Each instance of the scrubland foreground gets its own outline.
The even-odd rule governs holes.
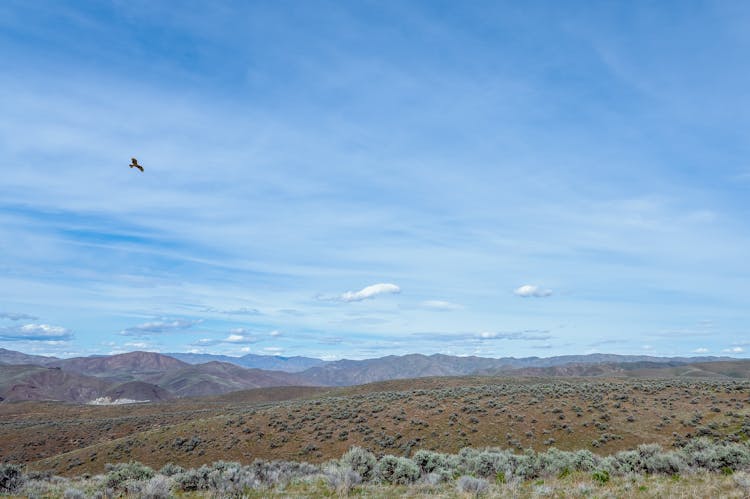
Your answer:
[[[704,436],[687,441],[680,449],[664,450],[659,444],[643,444],[634,449],[602,457],[587,450],[563,451],[554,448],[538,453],[531,450],[518,454],[502,449],[463,449],[457,454],[446,454],[425,450],[417,451],[411,458],[385,455],[378,459],[372,452],[354,446],[340,458],[319,464],[301,462],[256,460],[248,465],[221,461],[189,470],[169,462],[158,471],[137,462],[108,465],[106,474],[68,478],[37,471],[26,472],[18,465],[0,465],[0,493],[30,497],[94,498],[117,497],[162,498],[173,497],[306,497],[345,496],[370,497],[466,497],[470,496],[523,497],[746,497],[750,494],[750,446],[745,442],[714,442]]]
[[[5,492],[37,497],[118,496],[166,497],[170,495],[227,497],[244,495],[294,497],[353,493],[368,497],[485,494],[500,496],[624,496],[743,497],[750,494],[750,381],[729,380],[669,379],[566,379],[459,377],[401,380],[341,388],[290,387],[237,392],[217,397],[125,406],[86,406],[46,402],[0,404],[0,454]]]

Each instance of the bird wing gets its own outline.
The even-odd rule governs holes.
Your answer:
[[[138,163],[137,164],[137,159],[135,158],[131,158],[131,161],[133,165],[137,165]]]

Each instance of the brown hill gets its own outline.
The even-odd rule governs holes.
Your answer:
[[[41,400],[53,400],[71,402],[87,402],[100,396],[111,385],[107,381],[93,377],[63,371],[58,368],[48,368],[39,366],[23,365],[0,365],[0,398],[4,401]]]
[[[734,360],[730,361],[693,363],[688,365],[671,366],[660,368],[656,366],[652,366],[648,368],[641,368],[630,371],[627,375],[637,377],[680,378],[689,377],[704,378],[745,379],[750,378],[750,360]]]
[[[318,462],[343,454],[352,444],[368,448],[378,454],[408,455],[422,448],[454,453],[463,447],[497,446],[522,452],[526,448],[586,449],[599,453],[609,453],[654,441],[668,447],[694,435],[746,440],[750,418],[750,381],[690,378],[657,380],[625,378],[468,378],[426,378],[382,382],[371,385],[326,389],[316,394],[306,390],[288,389],[297,399],[269,402],[244,391],[247,403],[231,395],[209,399],[185,399],[164,404],[98,408],[68,406],[62,412],[52,404],[29,403],[24,409],[0,403],[0,440],[8,444],[0,449],[0,458],[29,463],[32,469],[51,469],[60,474],[100,473],[106,462],[138,460],[158,468],[169,460],[183,466],[194,466],[218,460],[295,459]]]
[[[150,352],[137,351],[116,355],[96,357],[82,357],[59,360],[50,365],[64,369],[62,370],[93,376],[99,376],[125,380],[141,380],[148,376],[169,371],[173,371],[189,366],[189,364],[161,354]]]
[[[117,401],[122,399],[126,399],[138,401],[146,401],[153,402],[170,400],[176,398],[173,394],[157,385],[152,384],[140,381],[132,381],[117,385],[107,390],[103,393],[103,397],[106,397],[113,401]]]
[[[0,363],[5,364],[11,364],[16,365],[20,364],[29,365],[47,365],[59,360],[57,357],[51,357],[35,355],[31,355],[11,350],[0,348]]]
[[[394,379],[407,379],[423,377],[442,376],[484,375],[491,376],[515,374],[576,376],[585,375],[606,375],[630,370],[634,366],[670,367],[708,360],[719,362],[732,359],[726,358],[689,358],[681,357],[665,358],[646,356],[630,356],[607,354],[572,355],[545,358],[531,357],[518,359],[510,357],[502,358],[460,357],[438,354],[431,355],[411,354],[402,356],[388,356],[376,359],[335,361],[311,368],[299,373],[315,384],[330,386],[347,386]],[[556,369],[564,366],[571,366],[561,369]]]
[[[472,374],[481,369],[498,368],[511,366],[506,359],[495,359],[470,356],[466,357],[459,357],[437,354],[428,356],[420,354],[412,354],[401,356],[393,355],[375,359],[357,360],[343,360],[330,362],[325,365],[311,368],[299,373],[314,384],[330,386],[343,386],[363,384],[393,379],[406,379],[422,377],[447,376],[458,376]]]
[[[232,391],[266,387],[298,385],[303,386],[310,386],[314,384],[299,375],[277,371],[266,371],[258,369],[246,369],[232,364],[221,362],[210,362],[205,364],[189,365],[181,369],[150,377],[150,380],[179,397],[188,397],[225,394]]]

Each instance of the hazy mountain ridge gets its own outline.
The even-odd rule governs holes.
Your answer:
[[[247,368],[254,368],[268,370],[291,372],[300,372],[313,367],[327,363],[320,359],[301,356],[292,356],[292,357],[249,354],[238,357],[223,355],[188,353],[164,353],[166,355],[190,364],[200,364],[215,361],[230,363]]]
[[[45,356],[26,354],[21,352],[0,348],[0,364],[6,364],[15,365],[19,364],[34,365],[44,365],[61,360],[57,358]]]
[[[36,400],[57,400],[82,403],[89,401],[100,396],[109,389],[114,388],[115,384],[102,379],[64,371],[58,368],[51,368],[40,366],[18,364],[20,365],[0,365],[0,398],[9,401]]]
[[[617,369],[604,367],[594,368],[590,366],[622,365],[633,363],[649,362],[663,367],[709,361],[713,362],[735,360],[728,357],[673,357],[633,356],[610,354],[573,355],[544,358],[535,357],[523,358],[506,358],[460,357],[437,354],[428,356],[420,354],[412,354],[403,356],[388,356],[376,359],[358,360],[343,360],[331,362],[299,373],[316,384],[334,386],[345,386],[397,379],[405,379],[438,376],[486,375],[565,375],[565,369],[543,369],[569,365],[589,366],[585,369],[579,367],[568,371],[586,371],[592,373],[576,375],[601,375],[614,374]]]
[[[292,373],[243,368],[229,363],[214,362],[192,365],[162,354],[150,352],[131,352],[109,356],[83,357],[67,359],[53,359],[43,358],[46,365],[16,364],[0,364],[0,398],[9,401],[36,400],[54,400],[68,402],[83,403],[103,397],[108,397],[113,400],[126,399],[156,401],[168,400],[173,398],[224,394],[233,391],[276,386],[309,386],[311,382]],[[4,353],[6,359],[17,361],[25,359],[24,355],[9,351]]]
[[[168,356],[151,352],[135,351],[127,353],[108,356],[86,357],[81,357],[57,360],[46,364],[52,367],[59,367],[66,371],[92,376],[96,376],[117,379],[124,381],[137,380],[144,380],[153,375],[185,368],[190,365]]]
[[[212,361],[204,364],[190,365],[175,371],[170,371],[151,379],[158,385],[180,397],[216,395],[246,389],[279,386],[308,386],[312,384],[304,378],[291,373],[253,369],[247,369],[228,363]]]
[[[229,357],[235,361],[273,365],[283,364],[287,371],[243,367],[235,363],[216,361],[192,364],[164,354],[137,351],[122,354],[61,359],[30,355],[0,348],[0,396],[7,400],[59,400],[71,402],[83,402],[102,396],[140,400],[167,400],[174,397],[208,396],[255,388],[287,386],[347,386],[392,380],[434,377],[473,376],[622,377],[750,377],[750,362],[723,357],[674,357],[664,358],[641,355],[592,354],[549,357],[507,358],[464,357],[436,354],[431,355],[413,354],[400,356],[392,355],[374,359],[326,361],[304,357],[259,356]],[[182,354],[193,361],[225,357],[206,354]],[[313,367],[295,372],[288,372],[306,363],[318,363]]]

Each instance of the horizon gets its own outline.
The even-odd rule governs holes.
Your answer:
[[[65,358],[146,350],[240,356],[248,354],[360,360],[410,352],[498,358],[584,355],[605,350],[616,355],[749,357],[750,166],[747,141],[750,38],[750,3],[598,5],[576,0],[525,5],[484,1],[459,5],[418,1],[390,4],[318,2],[280,5],[228,1],[220,9],[199,5],[183,9],[166,2],[58,5],[11,1],[0,4],[0,52],[7,55],[1,72],[0,155],[4,174],[0,191],[0,348]],[[145,171],[128,168],[132,156]]]
[[[376,360],[388,357],[402,357],[414,355],[429,357],[440,355],[447,355],[442,353],[425,354],[418,352],[414,352],[402,354],[387,354],[379,357],[357,358],[344,357],[326,360],[314,357],[300,356],[288,356],[276,354],[261,354],[247,353],[240,355],[233,355],[187,352],[166,352],[146,350],[133,350],[111,354],[92,354],[85,356],[66,356],[56,357],[62,359],[96,357],[102,357],[140,353],[151,353],[165,356],[182,355],[204,355],[240,359],[249,355],[282,359],[301,358],[320,360],[324,362]],[[472,357],[491,359],[511,359],[515,360],[538,359],[548,359],[572,356],[578,356],[582,357],[593,356],[649,357],[659,359],[684,358],[709,358],[731,360],[748,360],[741,357],[734,357],[730,355],[719,355],[697,354],[682,356],[659,356],[646,353],[636,354],[616,354],[599,351],[585,354],[574,354],[543,356],[503,356],[499,357],[491,356],[476,356],[472,354],[459,354],[454,356],[463,358]],[[1,350],[30,355],[26,353],[0,347]],[[54,359],[54,356],[47,356]]]

